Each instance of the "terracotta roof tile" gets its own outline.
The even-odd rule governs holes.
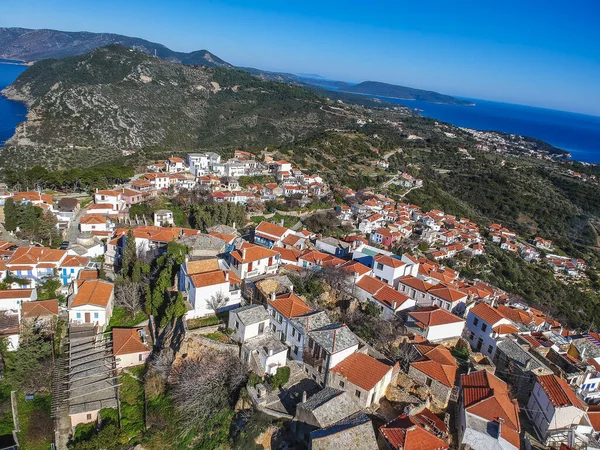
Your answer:
[[[150,351],[150,347],[142,342],[139,331],[138,333],[139,328],[112,328],[113,348],[113,353],[115,356],[135,353],[148,352]]]
[[[380,432],[393,449],[412,450],[445,450],[450,448],[446,442],[431,432],[425,429],[415,417],[404,414],[380,427]]]
[[[312,309],[299,297],[293,293],[278,295],[274,300],[269,300],[268,303],[281,314],[288,319],[302,315],[312,311]]]
[[[565,380],[553,374],[545,375],[537,376],[537,380],[546,393],[550,401],[555,407],[570,406],[574,406],[580,409],[584,409],[582,403],[573,390]]]
[[[495,324],[506,317],[498,310],[493,308],[487,304],[482,302],[473,307],[470,312],[475,315],[482,320],[493,326]]]
[[[255,261],[272,257],[275,257],[280,254],[276,251],[257,245],[247,243],[243,243],[241,249],[237,249],[231,252],[231,256],[239,262],[244,263]]]
[[[427,327],[432,326],[437,326],[452,323],[464,322],[465,320],[440,307],[430,307],[409,313],[409,315]]]
[[[51,300],[44,300],[27,302],[23,302],[22,307],[22,318],[31,318],[44,317],[54,315],[58,315],[58,299],[53,299]]]
[[[81,283],[78,292],[71,303],[71,307],[74,307],[86,305],[94,305],[106,308],[113,294],[114,286],[112,283],[102,280],[86,280]]]
[[[363,353],[353,353],[332,368],[331,371],[340,374],[353,384],[369,392],[379,381],[383,379],[393,366],[389,366]]]
[[[255,233],[264,234],[275,237],[281,239],[285,233],[289,231],[289,229],[272,223],[263,221],[255,228]]]

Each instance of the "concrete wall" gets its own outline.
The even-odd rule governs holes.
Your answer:
[[[74,429],[78,424],[85,423],[96,422],[98,418],[99,409],[94,411],[92,411],[76,414],[70,415],[71,425]],[[88,413],[89,415],[91,417],[88,417]]]
[[[118,359],[116,365],[117,369],[121,369],[145,364],[145,362],[149,355],[151,351],[142,352],[122,355],[119,355],[114,358]],[[141,355],[141,360],[139,359]]]

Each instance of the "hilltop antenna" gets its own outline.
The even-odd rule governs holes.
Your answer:
[[[154,57],[157,57],[157,50],[155,47],[154,52]]]

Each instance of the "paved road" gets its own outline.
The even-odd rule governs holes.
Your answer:
[[[65,240],[71,243],[75,243],[77,238],[79,234],[79,224],[81,217],[85,212],[88,208],[81,208],[76,214],[71,221],[67,230]]]

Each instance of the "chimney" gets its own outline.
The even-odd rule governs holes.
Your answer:
[[[282,218],[280,222],[280,226],[283,227],[284,225],[284,219]]]
[[[273,291],[270,295],[270,299],[273,300],[275,300],[276,296],[276,293],[274,292]]]
[[[246,248],[244,247],[242,247],[242,258],[244,262],[246,258]]]
[[[303,391],[302,396],[302,403],[305,403],[307,400],[307,395],[306,391]]]
[[[358,272],[354,272],[354,281],[356,282],[358,280],[359,274]]]
[[[232,224],[232,228],[236,229],[236,223],[235,220]]]
[[[78,291],[78,280],[74,280],[73,283],[73,294],[76,295],[77,295]]]
[[[98,193],[98,188],[95,188],[95,193]]]
[[[289,288],[290,293],[293,293],[294,291],[294,285],[292,284]]]
[[[225,273],[225,281],[229,281],[229,271],[224,271]]]
[[[392,301],[391,307],[393,308],[391,309],[395,311],[397,307],[397,303],[396,301]]]

